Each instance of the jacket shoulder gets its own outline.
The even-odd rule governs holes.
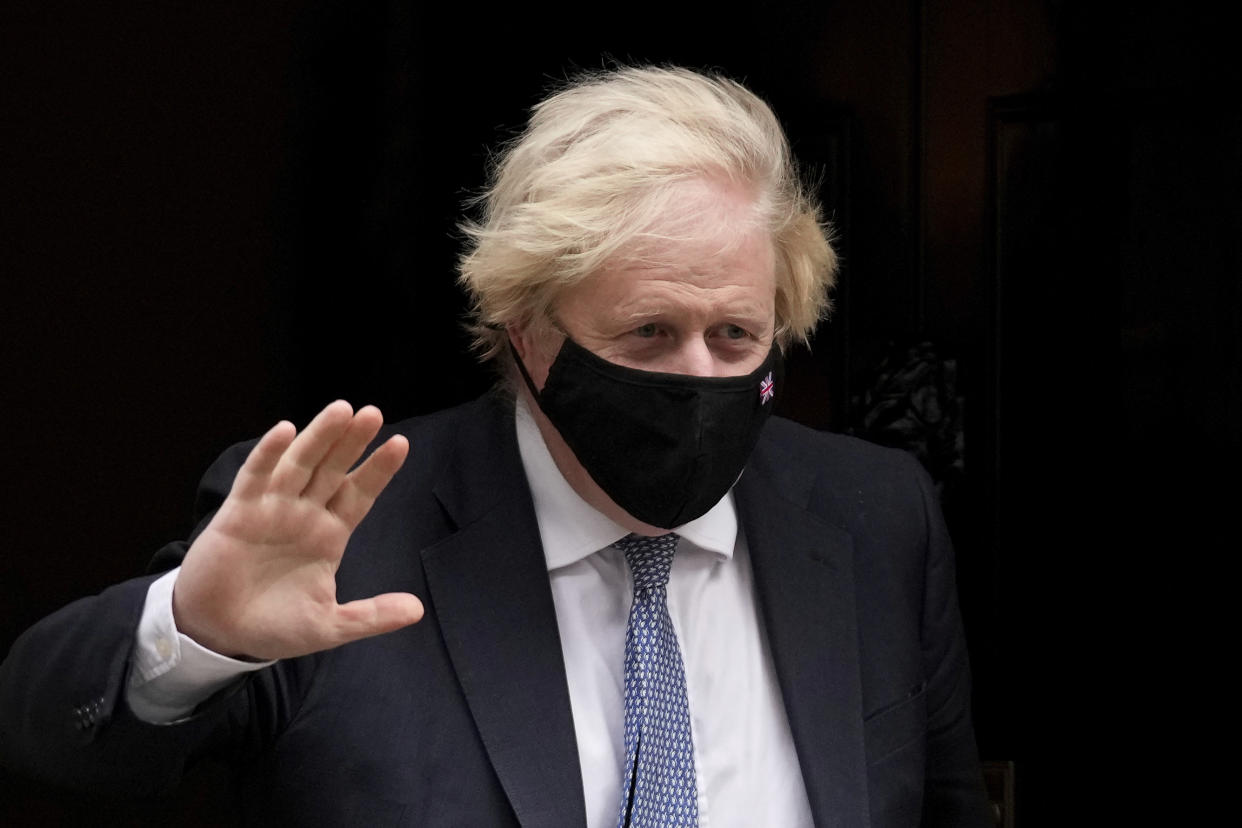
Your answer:
[[[377,444],[393,434],[401,434],[411,440],[426,443],[430,447],[449,444],[451,440],[464,432],[493,429],[512,419],[513,405],[512,399],[499,392],[494,391],[467,402],[431,413],[411,417],[386,425],[375,440]]]
[[[911,454],[903,450],[877,445],[856,437],[813,429],[782,417],[773,417],[765,430],[763,445],[767,450],[781,455],[795,463],[830,472],[831,476],[843,484],[889,479],[922,473],[922,467]]]
[[[855,437],[819,431],[781,418],[772,418],[749,465],[762,485],[772,486],[784,498],[859,538],[890,536],[898,546],[904,546],[925,528],[931,481],[917,459],[906,451],[875,445]]]

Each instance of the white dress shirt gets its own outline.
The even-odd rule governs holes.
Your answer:
[[[682,537],[669,574],[668,606],[684,659],[699,792],[700,826],[811,826],[809,803],[759,615],[746,545],[730,493],[705,515],[674,530]],[[616,824],[625,762],[624,727],[624,641],[632,595],[632,578],[622,553],[611,544],[629,532],[584,502],[560,474],[525,403],[518,401],[516,423],[521,458],[531,490],[548,569],[564,659],[581,768],[589,828],[609,828]],[[170,606],[175,569],[151,586],[138,632],[135,665],[126,695],[136,715],[150,721],[171,721],[188,714],[195,706],[243,672],[269,666],[225,658],[203,648],[176,631]]]

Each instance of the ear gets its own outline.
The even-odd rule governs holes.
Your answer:
[[[541,390],[546,380],[549,369],[556,356],[556,346],[549,338],[551,334],[547,327],[537,322],[514,322],[505,327],[519,364],[514,367],[520,372],[524,370],[534,387]]]
[[[529,324],[521,323],[511,323],[506,326],[506,331],[510,341],[519,359],[526,361],[531,353],[533,345]]]

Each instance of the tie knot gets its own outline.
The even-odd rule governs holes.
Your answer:
[[[679,537],[675,532],[655,537],[650,537],[633,534],[628,535],[614,544],[622,550],[633,575],[635,596],[641,592],[656,589],[663,589],[667,586],[672,561]]]

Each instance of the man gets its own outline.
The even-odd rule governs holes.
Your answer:
[[[807,336],[826,307],[835,261],[813,204],[800,187],[782,131],[768,107],[738,84],[681,70],[627,69],[580,79],[536,107],[525,135],[503,154],[461,267],[482,352],[501,366],[508,392],[381,431],[380,412],[333,402],[300,434],[287,422],[221,458],[202,481],[203,518],[190,540],[161,550],[148,577],[122,584],[46,618],[16,643],[0,674],[4,759],[27,772],[94,790],[165,791],[188,763],[208,752],[232,758],[254,822],[441,825],[983,825],[985,811],[970,721],[968,678],[948,542],[925,476],[907,456],[767,418],[781,386],[780,351]]]

